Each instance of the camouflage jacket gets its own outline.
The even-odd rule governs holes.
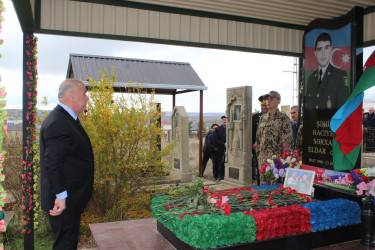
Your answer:
[[[285,144],[288,149],[292,150],[292,142],[293,140],[291,124],[289,117],[278,110],[276,110],[275,114],[271,116],[269,113],[262,115],[260,119],[256,135],[256,151],[258,158],[258,162],[261,163],[262,162],[262,158],[266,159],[270,159],[273,155],[277,154],[281,154],[284,150],[283,144]]]

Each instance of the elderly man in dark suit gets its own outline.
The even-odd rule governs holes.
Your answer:
[[[40,152],[41,174],[41,200],[42,210],[49,214],[49,220],[54,236],[54,241],[53,249],[77,249],[80,220],[81,215],[91,197],[93,188],[94,172],[94,156],[90,140],[84,129],[81,125],[77,116],[85,110],[88,99],[84,85],[80,80],[68,79],[62,82],[59,88],[58,98],[60,102],[44,121],[40,131]]]

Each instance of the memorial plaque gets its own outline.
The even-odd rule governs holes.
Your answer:
[[[180,159],[176,158],[174,158],[174,168],[179,169],[180,169]]]
[[[238,180],[239,178],[239,169],[237,168],[233,168],[229,167],[229,178],[235,179]]]

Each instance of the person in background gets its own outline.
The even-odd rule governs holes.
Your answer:
[[[58,93],[59,103],[49,114],[42,124],[40,131],[40,158],[41,180],[41,206],[43,211],[48,213],[49,221],[54,237],[53,250],[77,250],[80,221],[81,216],[92,194],[94,178],[94,155],[90,140],[84,129],[80,123],[77,116],[85,110],[88,98],[84,84],[80,81],[75,79],[68,79],[63,81],[60,85]]]
[[[260,118],[260,117],[268,112],[266,101],[263,95],[258,98],[258,99],[260,103],[261,111],[252,114],[252,146],[253,144],[252,151],[252,176],[253,180],[258,180],[258,185],[260,184],[259,181],[258,162],[255,148],[256,134]]]
[[[374,149],[375,144],[374,141],[375,118],[374,109],[373,107],[370,107],[368,111],[369,114],[368,115],[365,119],[363,123],[365,136],[366,139],[365,144],[365,150],[368,152],[372,152]]]
[[[222,125],[216,128],[215,132],[211,135],[214,146],[213,159],[212,157],[213,165],[213,170],[214,180],[222,180],[224,179],[225,169],[225,164],[224,166],[225,161],[226,141],[226,116],[222,116],[221,119]]]
[[[299,121],[298,106],[292,106],[290,111],[291,123],[292,130],[293,136],[293,149],[297,148],[296,147],[296,143],[298,131],[299,125]]]
[[[215,130],[219,125],[217,124],[212,124],[210,129],[205,136],[205,140],[203,148],[203,152],[202,169],[202,178],[209,159],[211,158],[212,159],[213,146],[213,142],[211,141],[210,136]]]
[[[267,94],[263,96],[266,101],[268,112],[261,116],[256,134],[256,139],[255,146],[259,164],[259,168],[263,161],[269,159],[274,155],[284,153],[284,144],[288,149],[292,148],[293,139],[290,119],[287,115],[279,111],[278,106],[280,104],[281,98],[280,94],[276,91],[272,91]]]

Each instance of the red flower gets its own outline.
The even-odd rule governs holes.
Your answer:
[[[367,181],[369,180],[367,176],[363,176],[359,177],[365,182],[369,182]]]
[[[211,193],[210,192],[208,188],[206,187],[202,189],[202,193],[203,192],[207,194]]]
[[[264,173],[266,172],[266,166],[264,164],[261,168],[261,172]]]
[[[257,200],[259,200],[259,194],[257,193],[253,193],[253,199],[256,203]]]
[[[266,200],[269,202],[270,206],[273,206],[274,204],[272,200],[270,199]]]
[[[230,207],[226,202],[224,209],[226,217],[227,216],[231,215],[230,214],[230,210],[231,211]]]
[[[349,181],[353,181],[352,175],[350,173],[347,177]]]
[[[354,171],[358,176],[360,174],[360,170],[359,169],[355,169]]]

